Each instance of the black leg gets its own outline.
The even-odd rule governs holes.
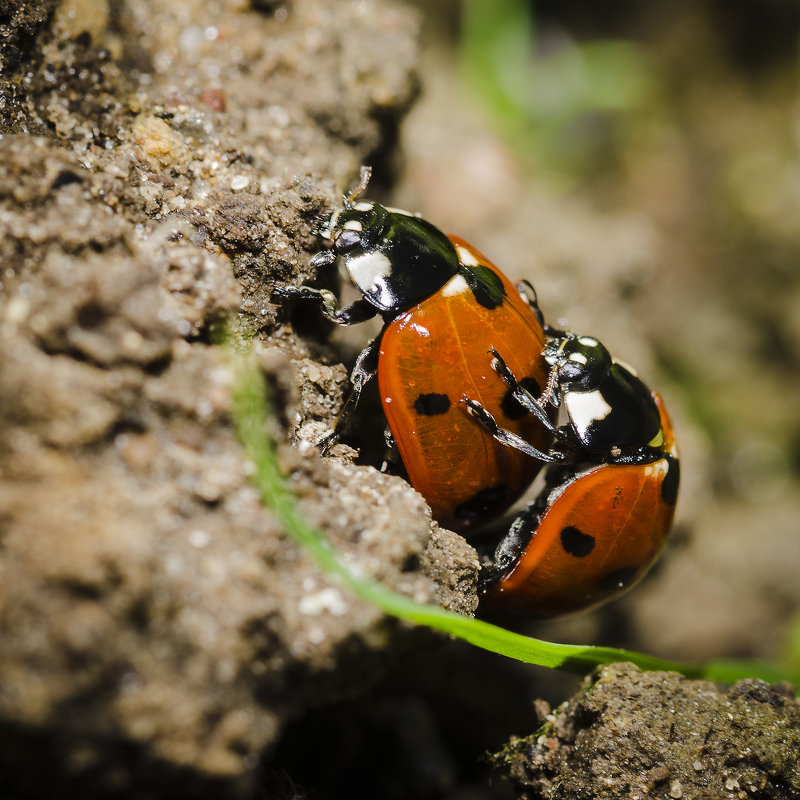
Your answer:
[[[479,578],[481,590],[485,590],[502,578],[505,572],[515,564],[530,540],[540,521],[540,515],[534,502],[520,512],[495,549],[491,563],[482,567]]]
[[[493,416],[479,403],[464,396],[461,401],[466,405],[468,413],[474,417],[494,439],[532,457],[547,463],[563,463],[567,460],[565,454],[552,450],[548,453],[538,449],[519,436],[510,431],[499,427]],[[557,429],[552,429],[557,433]]]
[[[566,332],[555,328],[546,323],[542,312],[538,304],[538,297],[536,291],[530,282],[525,279],[519,279],[516,284],[517,290],[523,300],[531,309],[536,316],[545,333],[548,338],[561,339],[567,335]]]
[[[275,288],[272,294],[273,298],[288,299],[315,300],[321,303],[321,309],[324,316],[333,323],[345,326],[359,323],[372,318],[377,314],[377,309],[372,305],[362,298],[343,308],[339,307],[338,300],[333,292],[326,290],[303,286],[297,287],[289,286]]]
[[[366,383],[373,378],[377,371],[380,348],[382,332],[364,348],[358,357],[351,374],[352,391],[345,403],[339,416],[336,421],[332,432],[321,439],[318,444],[321,453],[325,454],[330,447],[339,437],[348,425],[358,404],[361,392]]]
[[[500,376],[511,390],[514,397],[520,405],[535,416],[538,421],[551,433],[556,436],[560,433],[550,420],[539,399],[534,397],[526,388],[519,383],[498,352],[492,348],[491,353],[493,357],[492,367]]]
[[[518,514],[504,537],[498,544],[494,554],[494,564],[503,571],[516,562],[522,550],[528,543],[532,534],[538,526],[541,516],[534,502],[530,504]]]
[[[547,337],[552,338],[562,338],[566,335],[564,331],[554,328],[546,323],[543,313],[538,304],[538,298],[536,290],[528,280],[524,279],[519,279],[516,284],[517,290],[525,303],[530,307],[531,311],[535,314]]]
[[[543,329],[546,327],[543,314],[538,304],[538,296],[532,284],[527,279],[519,279],[516,284],[517,290],[523,300],[529,307],[536,316]]]

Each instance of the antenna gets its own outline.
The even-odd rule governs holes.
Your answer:
[[[372,174],[372,169],[370,166],[362,165],[360,171],[359,182],[344,199],[344,208],[351,208],[358,197],[365,191]]]

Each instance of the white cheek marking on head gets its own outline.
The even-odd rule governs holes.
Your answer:
[[[343,229],[348,230],[352,230],[360,232],[363,231],[363,226],[360,220],[349,220],[343,224]]]
[[[570,419],[577,430],[581,433],[585,432],[592,424],[606,418],[613,408],[608,404],[598,389],[590,392],[566,392],[564,402]]]
[[[375,203],[370,201],[364,201],[356,203],[352,208],[361,212],[365,212],[370,211],[374,207]]]
[[[599,344],[598,340],[592,337],[584,336],[578,338],[578,342],[583,345],[589,346],[593,347]]]
[[[363,292],[369,291],[380,279],[388,277],[392,271],[391,263],[386,255],[377,250],[346,259],[347,270],[354,284]]]
[[[466,266],[478,266],[480,263],[471,251],[462,246],[456,246],[456,249],[460,262]]]
[[[469,291],[469,287],[464,277],[460,275],[456,275],[447,282],[441,291],[442,296],[448,297],[457,295]]]
[[[569,360],[575,362],[582,364],[587,364],[588,360],[584,354],[578,352],[574,352],[569,356]]]

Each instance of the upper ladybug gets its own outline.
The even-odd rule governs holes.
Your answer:
[[[382,404],[393,437],[412,485],[424,496],[438,522],[457,531],[473,527],[500,514],[521,495],[542,467],[540,463],[498,442],[472,420],[460,400],[466,394],[476,399],[509,429],[541,448],[548,448],[553,434],[517,402],[510,390],[497,381],[485,355],[491,347],[502,347],[514,372],[531,393],[538,396],[549,372],[544,356],[546,340],[538,311],[487,258],[460,238],[447,235],[421,217],[375,203],[355,200],[365,188],[370,173],[363,170],[360,185],[345,200],[343,209],[334,212],[321,234],[328,247],[311,259],[314,266],[323,267],[339,260],[362,297],[342,309],[334,293],[306,286],[277,289],[275,295],[321,301],[323,314],[335,324],[350,325],[381,314],[385,323],[381,332],[359,355],[351,376],[353,389],[332,432],[319,443],[323,453],[349,423],[364,385],[377,373]]]

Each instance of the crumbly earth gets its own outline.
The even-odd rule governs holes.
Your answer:
[[[226,318],[250,336],[278,401],[275,435],[282,441],[329,427],[347,383],[344,367],[319,361],[269,300],[273,285],[312,278],[307,256],[317,248],[315,228],[362,163],[385,144],[387,132],[415,94],[416,15],[387,3],[295,2],[290,6],[240,2],[67,2],[4,4],[1,35],[0,238],[2,355],[0,359],[0,620],[0,770],[3,796],[137,794],[152,786],[159,795],[214,791],[220,796],[250,794],[260,758],[302,710],[364,690],[380,676],[383,664],[421,639],[325,580],[311,561],[290,542],[252,488],[230,419],[232,370],[224,349],[214,345],[215,331]],[[427,507],[402,479],[353,465],[350,458],[323,460],[307,441],[303,447],[281,446],[280,459],[309,519],[320,527],[354,567],[409,595],[469,613],[475,608],[476,556],[462,540],[432,524]]]
[[[495,766],[512,780],[523,800],[605,800],[643,798],[698,800],[735,800],[739,798],[764,798],[786,800],[800,796],[800,702],[789,685],[770,685],[755,679],[742,680],[726,690],[708,682],[687,680],[675,673],[643,673],[631,664],[617,664],[601,669],[598,674],[587,679],[579,693],[551,713],[545,703],[539,706],[540,726],[536,734],[511,740],[504,750],[491,757]]]

